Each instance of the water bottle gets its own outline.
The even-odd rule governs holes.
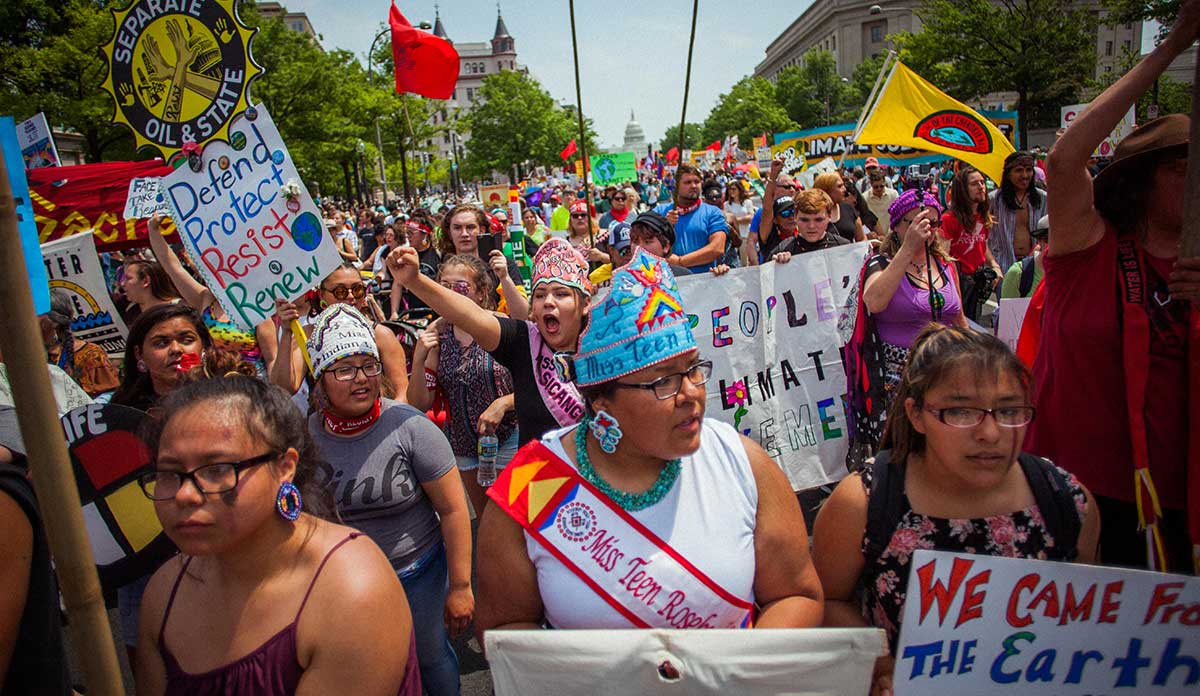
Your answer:
[[[493,434],[479,436],[478,443],[478,455],[477,482],[484,488],[490,487],[496,481],[496,463],[499,445],[498,438]]]

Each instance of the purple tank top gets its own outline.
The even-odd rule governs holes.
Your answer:
[[[876,327],[880,337],[884,342],[908,349],[921,329],[932,321],[928,290],[916,287],[906,273],[885,310],[874,315]],[[948,326],[952,325],[953,321],[961,312],[961,301],[949,269],[939,261],[937,270],[941,277],[940,282],[935,275],[935,283],[943,282],[945,286],[938,288],[946,301],[938,321]]]
[[[314,585],[330,556],[345,543],[361,535],[355,531],[331,548],[320,564],[310,583],[294,620],[251,653],[226,665],[199,674],[185,673],[164,641],[165,629],[177,591],[191,559],[185,561],[171,591],[158,637],[158,648],[163,659],[167,678],[166,692],[175,696],[228,696],[238,694],[261,696],[290,696],[294,694],[303,672],[297,657],[296,630],[300,616]],[[422,691],[415,649],[415,638],[411,636],[405,673],[398,696],[420,696]]]

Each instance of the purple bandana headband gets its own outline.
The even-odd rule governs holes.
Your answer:
[[[890,225],[893,229],[902,219],[905,215],[915,209],[922,207],[930,207],[935,209],[940,215],[942,208],[936,196],[927,192],[923,192],[913,189],[904,192],[889,206],[888,211],[890,219]]]

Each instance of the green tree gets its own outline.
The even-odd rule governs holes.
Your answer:
[[[109,40],[114,29],[110,7],[124,4],[123,0],[11,0],[0,4],[0,113],[11,114],[18,121],[43,111],[51,128],[65,128],[82,136],[85,157],[89,162],[134,158],[133,137],[126,127],[112,124],[113,100],[100,87],[106,73],[105,61],[97,48]],[[144,159],[158,153],[147,151],[140,154]]]
[[[1160,23],[1163,32],[1169,30],[1178,15],[1181,0],[1104,0],[1104,6],[1108,13],[1106,21],[1113,24],[1138,22],[1148,20],[1154,20]]]
[[[717,103],[707,117],[703,126],[701,142],[706,144],[736,133],[741,143],[752,143],[752,137],[797,129],[798,125],[778,102],[775,87],[771,82],[759,77],[745,77],[733,86],[729,93],[720,95]]]
[[[1158,115],[1177,113],[1191,114],[1192,90],[1190,85],[1173,79],[1164,73],[1158,79],[1154,88],[1148,90],[1139,97],[1136,107],[1136,123],[1143,123],[1149,119],[1149,109],[1157,97]],[[1098,94],[1116,81],[1140,61],[1140,52],[1131,49],[1123,52],[1118,65],[1119,69],[1103,75],[1100,79],[1095,81],[1090,96]]]
[[[702,133],[702,125],[697,123],[686,123],[684,130],[685,137],[684,148],[689,149],[696,150],[704,146],[701,139]],[[661,142],[661,151],[665,152],[669,150],[673,147],[679,147],[679,125],[671,125],[667,130]]]
[[[524,167],[540,165],[554,167],[563,165],[559,153],[570,140],[579,138],[575,111],[561,108],[534,78],[518,71],[503,71],[486,77],[479,92],[478,100],[461,121],[461,127],[471,135],[466,144],[466,161],[461,164],[467,176],[483,178],[493,171],[504,173],[510,172],[514,164]],[[584,121],[588,154],[596,152],[595,135],[588,119]]]
[[[929,81],[962,100],[1000,91],[1015,91],[1018,95],[1020,139],[1026,143],[1030,126],[1056,125],[1061,105],[1075,102],[1095,68],[1094,29],[1097,21],[1086,8],[1056,0],[1004,0],[998,3],[987,0],[927,0],[915,11],[922,23],[921,33],[900,35],[901,59]]]
[[[853,86],[838,74],[834,57],[831,52],[813,48],[805,54],[800,64],[787,67],[779,73],[776,85],[776,98],[789,117],[805,128],[839,122],[855,117],[863,102],[857,100]]]

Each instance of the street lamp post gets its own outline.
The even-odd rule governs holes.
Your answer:
[[[402,182],[405,200],[411,200],[412,196],[407,174],[406,157],[403,129],[401,129],[397,140],[401,163]],[[379,122],[379,118],[375,117],[376,142],[380,160],[379,164],[381,180],[383,184],[384,200],[386,204],[389,185],[387,180]],[[368,77],[369,81],[373,78],[374,54],[378,41],[391,32],[390,28],[386,28],[377,34],[372,43],[367,56]],[[417,28],[426,31],[433,27],[428,21],[418,23]]]

